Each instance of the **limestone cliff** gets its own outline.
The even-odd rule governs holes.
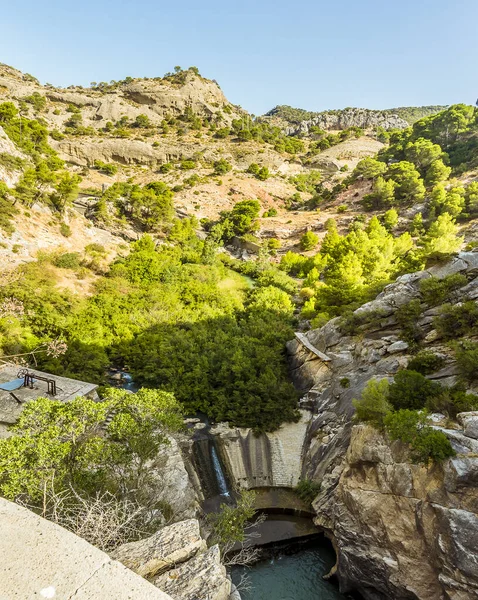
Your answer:
[[[338,552],[337,574],[343,590],[359,589],[366,599],[407,598],[468,600],[477,596],[478,558],[475,554],[478,542],[478,444],[475,438],[476,420],[473,415],[464,415],[454,429],[443,429],[457,452],[457,457],[429,470],[411,464],[404,448],[398,444],[392,445],[373,430],[362,426],[353,428],[353,401],[371,378],[393,377],[400,368],[406,367],[410,354],[397,320],[396,309],[414,299],[420,300],[422,312],[416,323],[421,332],[424,346],[443,358],[444,366],[427,377],[449,386],[456,381],[457,371],[452,351],[433,327],[433,318],[441,309],[425,304],[420,288],[420,281],[434,276],[440,279],[456,272],[466,276],[465,284],[453,293],[453,303],[478,299],[478,252],[459,253],[451,262],[435,266],[425,271],[400,277],[373,300],[354,313],[365,318],[365,324],[352,334],[344,331],[339,319],[334,319],[318,330],[313,330],[288,344],[294,382],[314,407],[302,454],[302,476],[320,483],[321,491],[314,504],[317,515],[316,521],[334,541]]]
[[[365,425],[353,427],[351,440],[337,486],[320,493],[313,504],[317,514],[316,523],[332,534],[339,556],[337,569],[342,591],[347,592],[358,588],[366,599],[387,598],[400,599],[418,598],[422,600],[470,600],[478,596],[478,458],[471,452],[430,468],[410,463],[407,449],[399,442],[391,444],[377,431]]]

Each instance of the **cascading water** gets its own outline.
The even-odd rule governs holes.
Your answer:
[[[218,455],[216,446],[214,442],[213,442],[210,447],[212,462],[220,495],[225,496],[230,496],[230,493],[225,475],[221,462]]]
[[[199,477],[205,500],[205,511],[218,509],[220,504],[232,500],[231,492],[226,474],[219,455],[215,440],[207,431],[202,430],[193,445],[193,453],[192,453],[194,465]]]

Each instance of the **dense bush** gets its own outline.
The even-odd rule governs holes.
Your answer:
[[[71,252],[69,253],[65,253],[60,255],[55,258],[53,262],[54,262],[55,266],[62,268],[69,269],[77,269],[80,265],[80,254],[76,252]]]
[[[382,429],[384,425],[384,419],[389,414],[392,409],[388,401],[389,391],[389,383],[387,379],[383,379],[379,381],[371,379],[367,384],[363,391],[360,399],[353,400],[353,405],[356,411],[356,418],[360,421],[369,423],[378,429]]]
[[[113,163],[103,163],[105,162],[99,160],[95,160],[94,163],[94,167],[104,174],[111,176],[117,173],[118,169],[118,166]]]
[[[440,314],[434,320],[434,326],[437,331],[447,339],[458,338],[463,336],[472,334],[478,330],[478,304],[472,300],[455,305],[444,305]]]
[[[228,161],[224,159],[220,159],[220,160],[214,162],[214,173],[218,175],[225,174],[230,171],[232,170],[232,166]]]
[[[412,348],[416,346],[423,336],[423,332],[419,326],[418,321],[422,311],[421,305],[419,299],[414,299],[398,308],[395,314],[398,323],[401,329],[401,335],[405,341],[409,343]]]
[[[407,370],[401,370],[395,376],[394,381],[390,386],[388,399],[390,403],[395,410],[404,409],[410,409],[414,410],[424,408],[428,400],[439,395],[441,391],[440,385],[427,379],[421,374],[415,371]]]
[[[313,481],[309,479],[302,479],[297,485],[294,490],[301,500],[308,504],[312,504],[313,501],[320,491],[321,487],[320,483]]]
[[[420,291],[425,302],[431,306],[436,306],[444,303],[450,300],[450,297],[453,292],[467,284],[467,278],[461,274],[458,273],[449,275],[441,279],[434,277],[420,280]]]
[[[436,430],[426,425],[426,414],[415,411],[404,409],[390,414],[386,417],[385,422],[386,429],[392,440],[399,440],[410,445],[412,452],[412,458],[417,462],[427,464],[431,461],[439,462],[456,455],[447,436],[441,431]]]
[[[461,375],[466,381],[471,382],[478,380],[478,343],[465,340],[456,346],[456,361]]]
[[[152,513],[157,513],[161,520],[161,498],[147,496],[148,487],[151,483],[149,471],[144,466],[156,457],[161,446],[168,443],[166,434],[183,428],[182,410],[172,394],[156,390],[143,390],[134,395],[118,390],[108,390],[102,402],[80,397],[68,402],[39,398],[28,403],[13,429],[13,437],[0,440],[0,491],[3,496],[12,500],[19,498],[48,516],[54,509],[71,510],[73,506],[55,502],[59,498],[73,490],[77,503],[81,504],[106,493],[119,500],[127,500],[148,509],[140,528],[144,531],[159,525],[158,519],[151,520]]]
[[[300,245],[302,250],[306,251],[311,250],[316,247],[319,241],[318,235],[311,231],[307,231],[301,236],[300,241]]]
[[[419,352],[408,362],[407,370],[415,371],[423,375],[431,374],[441,369],[444,364],[444,357],[427,350]]]

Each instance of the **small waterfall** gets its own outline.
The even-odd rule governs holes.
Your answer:
[[[226,498],[230,498],[231,494],[226,474],[222,465],[215,441],[211,435],[203,435],[193,443],[193,461],[200,479],[204,495],[206,499],[210,499],[219,497]]]
[[[211,454],[212,462],[219,490],[220,495],[229,496],[230,494],[226,479],[217,451],[214,441],[211,445]]]

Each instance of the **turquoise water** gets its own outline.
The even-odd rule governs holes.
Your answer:
[[[245,574],[249,578],[250,588],[240,590],[242,600],[343,600],[347,597],[340,594],[337,588],[331,583],[322,579],[323,575],[329,572],[335,561],[334,552],[320,542],[313,546],[291,555],[280,555],[260,562],[248,568],[244,567],[234,567],[231,574],[235,584],[239,584],[241,576]]]

